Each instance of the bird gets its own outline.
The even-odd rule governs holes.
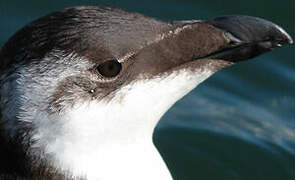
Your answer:
[[[14,34],[2,47],[0,53],[0,85],[0,179],[49,179],[130,180],[167,180],[173,178],[161,156],[152,142],[152,135],[155,127],[165,112],[177,101],[217,71],[293,42],[289,34],[278,25],[264,19],[242,15],[223,16],[207,20],[163,21],[132,12],[128,12],[119,8],[103,6],[77,6],[57,11],[33,21]]]

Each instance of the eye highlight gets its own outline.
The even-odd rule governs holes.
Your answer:
[[[117,76],[120,72],[122,68],[121,62],[120,64],[117,60],[110,60],[108,61],[107,61],[101,64],[97,67],[97,70],[101,76],[109,78]]]

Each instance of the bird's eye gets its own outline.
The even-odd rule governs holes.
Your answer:
[[[110,78],[113,77],[117,76],[120,72],[122,68],[122,67],[121,63],[116,60],[111,60],[107,61],[101,64],[97,67],[97,71],[104,77]]]

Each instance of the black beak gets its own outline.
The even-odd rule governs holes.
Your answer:
[[[204,23],[212,25],[217,28],[223,31],[225,36],[230,40],[228,46],[203,58],[220,59],[229,61],[236,62],[252,58],[261,54],[265,52],[269,51],[286,44],[292,44],[293,42],[292,38],[279,26],[273,23],[263,19],[254,17],[246,16],[225,16],[206,21]]]

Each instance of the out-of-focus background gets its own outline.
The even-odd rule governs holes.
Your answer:
[[[230,67],[215,74],[176,104],[163,118],[154,134],[154,142],[160,150],[176,180],[286,180],[295,179],[295,49],[294,45],[281,48],[249,61]],[[70,6],[85,5],[109,5],[140,13],[164,20],[206,19],[222,15],[241,14],[261,17],[272,21],[280,25],[295,38],[295,0],[249,0],[245,1],[229,0],[139,0],[28,0],[24,1],[16,0],[0,0],[0,46],[19,29],[32,20],[56,10]]]

